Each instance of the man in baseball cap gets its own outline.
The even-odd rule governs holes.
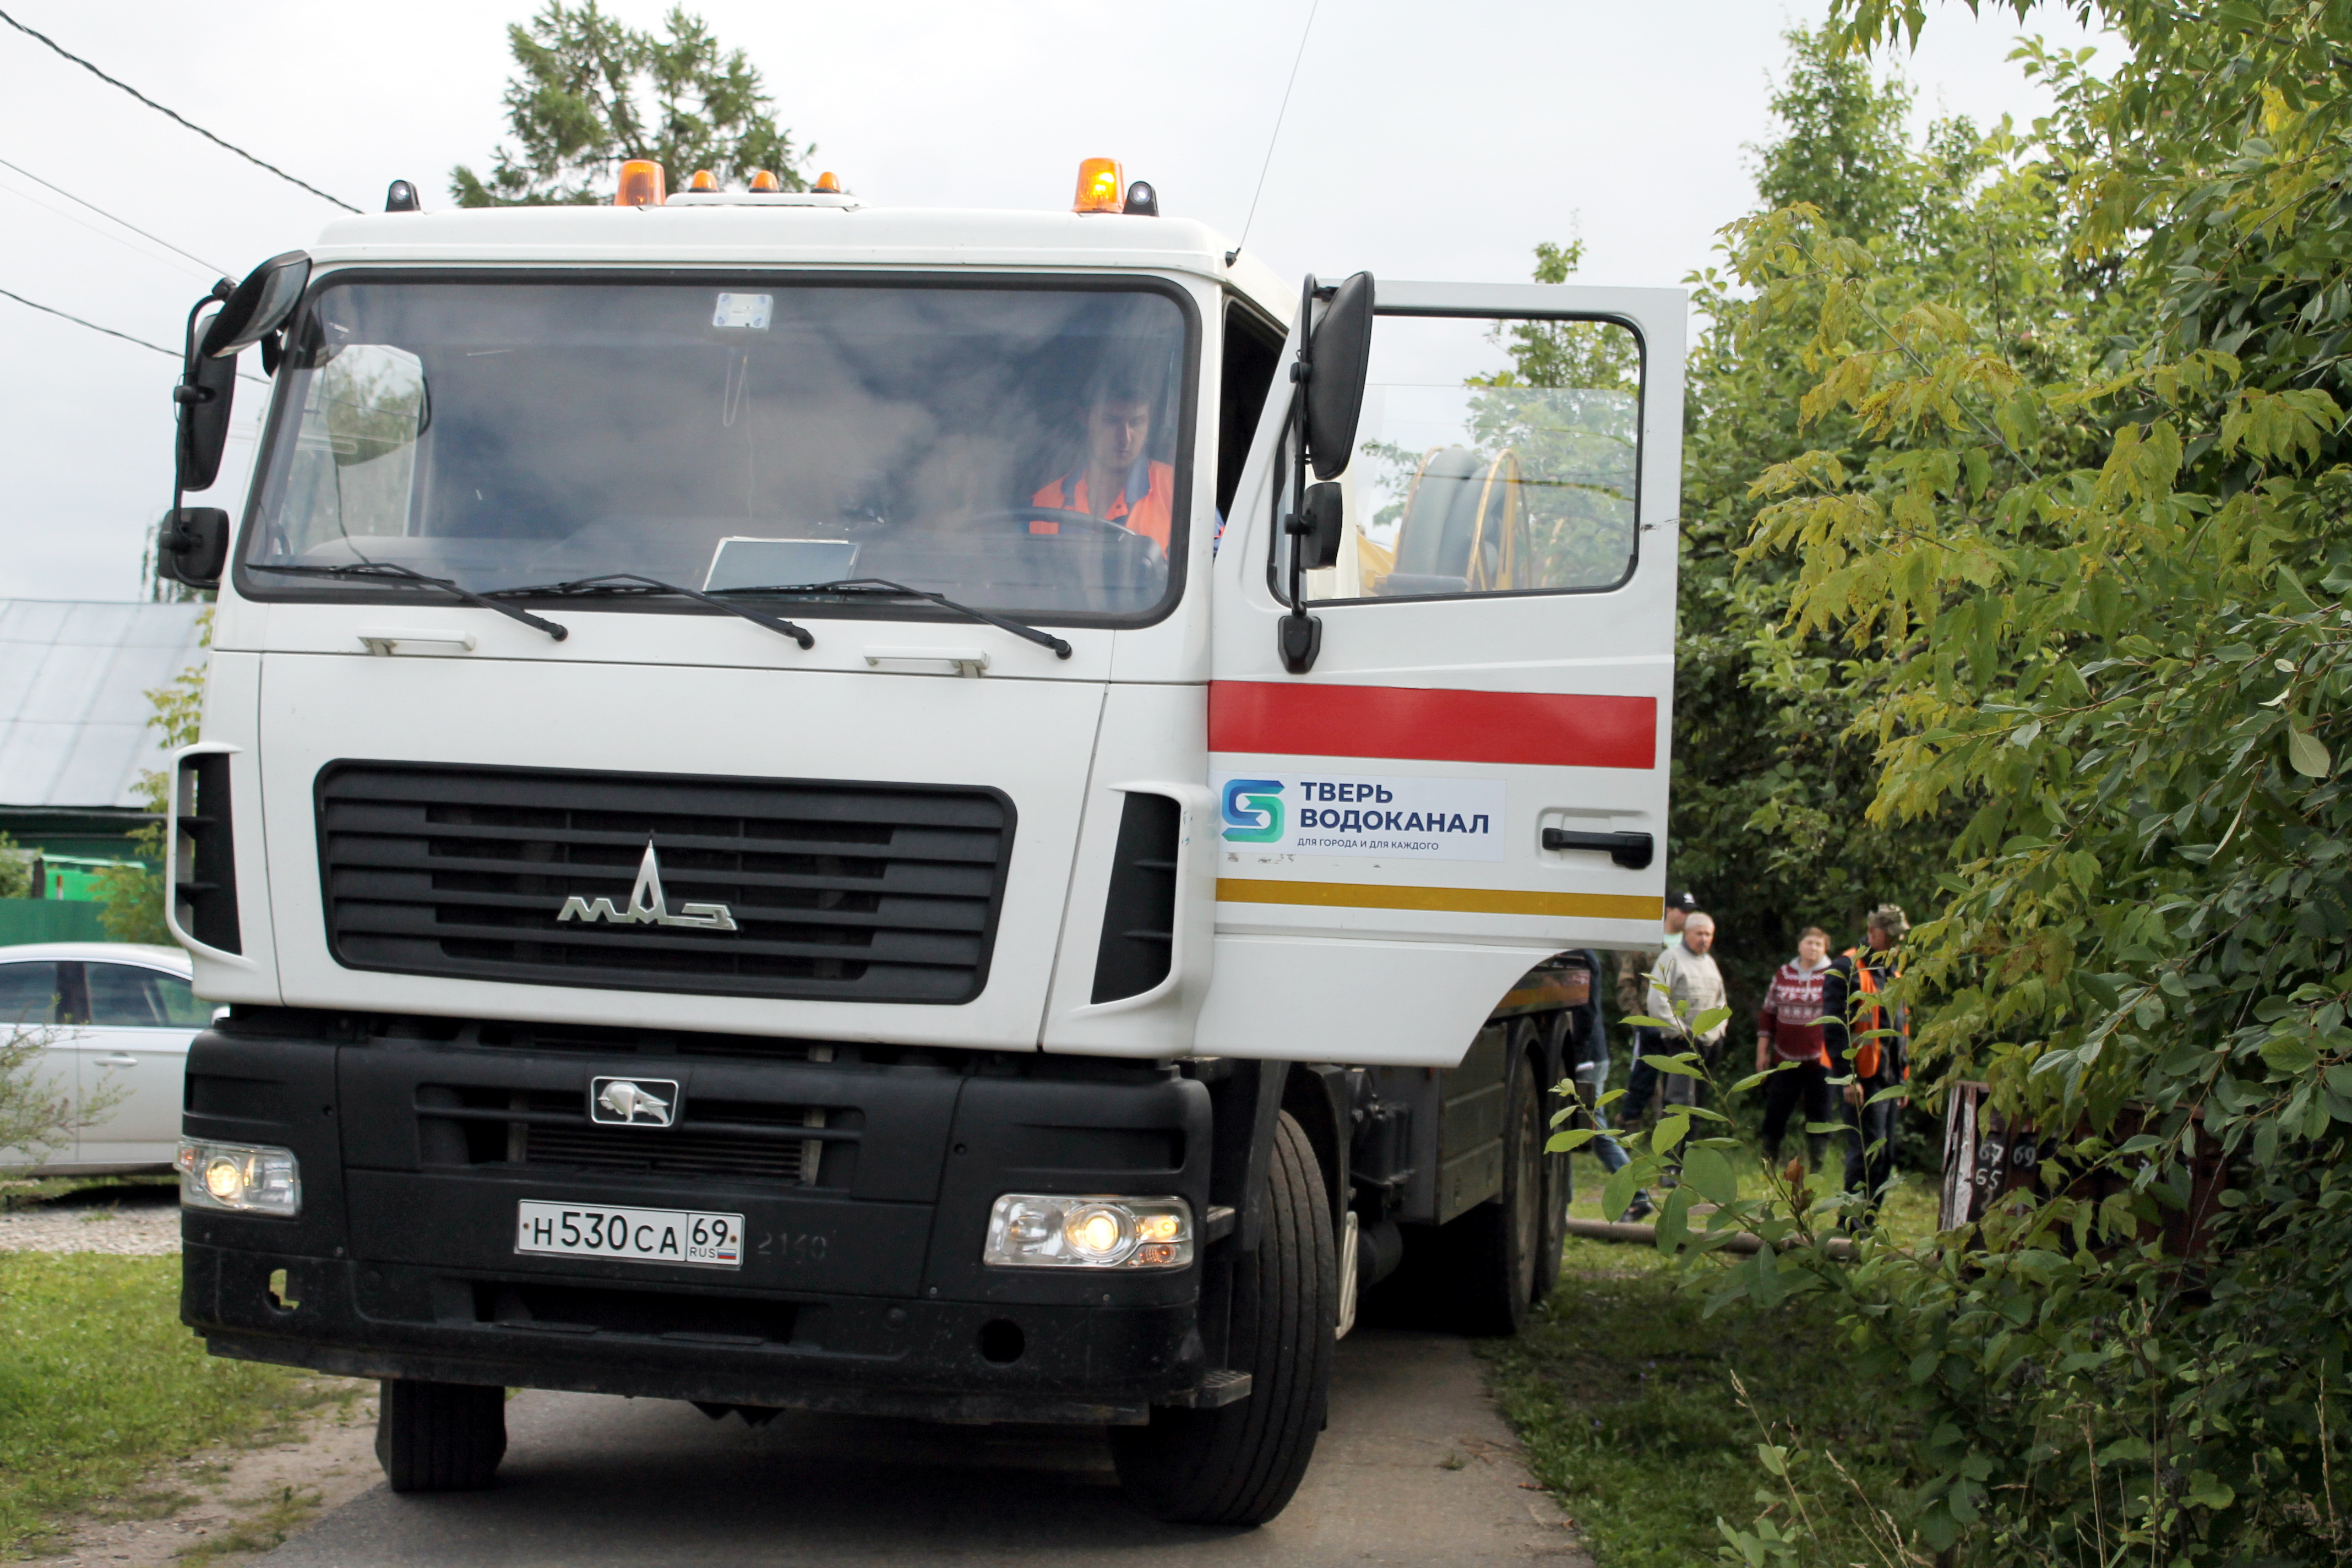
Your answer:
[[[1643,1057],[1660,1050],[1657,1031],[1637,1027],[1633,1032],[1633,1058],[1620,1115],[1620,1124],[1630,1129],[1646,1120],[1657,1086],[1658,1073],[1643,1062]],[[1654,955],[1633,952],[1619,953],[1616,998],[1621,1016],[1643,1015],[1647,1005],[1648,974],[1656,963]],[[1661,951],[1678,947],[1686,918],[1701,909],[1695,893],[1685,889],[1668,892],[1664,900]]]

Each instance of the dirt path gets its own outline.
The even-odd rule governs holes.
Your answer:
[[[1341,1344],[1330,1425],[1293,1506],[1258,1531],[1164,1527],[1143,1517],[1117,1490],[1100,1434],[1032,1428],[941,1428],[896,1422],[786,1415],[755,1432],[732,1418],[716,1425],[683,1404],[542,1393],[522,1394],[509,1404],[510,1449],[497,1489],[427,1498],[369,1489],[258,1562],[268,1568],[455,1568],[495,1561],[508,1568],[669,1568],[785,1555],[805,1568],[910,1563],[1091,1568],[1113,1557],[1139,1565],[1301,1568],[1371,1564],[1591,1564],[1548,1498],[1533,1489],[1465,1342],[1442,1336],[1363,1329]]]
[[[163,1468],[148,1477],[142,1489],[82,1524],[65,1551],[36,1561],[59,1568],[227,1568],[277,1546],[324,1512],[342,1507],[381,1480],[373,1448],[376,1405],[373,1384],[352,1383],[349,1403],[330,1405],[306,1422],[301,1436],[256,1449],[224,1445]]]

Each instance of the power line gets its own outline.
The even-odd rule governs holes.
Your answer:
[[[0,11],[0,21],[39,42],[62,58],[77,65],[196,133],[282,179],[347,211],[357,214],[363,210],[335,197],[239,147],[141,93],[138,89],[107,73],[89,61],[68,51],[45,35],[19,22],[5,11]]]
[[[181,361],[184,358],[181,353],[146,340],[116,331],[0,288],[0,296],[90,330]],[[264,379],[239,371],[238,378],[264,385],[270,384]]]
[[[5,159],[0,159],[0,165],[28,179],[124,228],[168,249],[216,275],[225,274],[226,270],[154,235]]]
[[[144,259],[154,261],[182,275],[196,270],[208,277],[215,275],[215,269],[208,268],[191,268],[173,258],[145,248],[134,240],[0,181],[0,191],[16,197],[30,205],[107,240]]]
[[[1286,110],[1319,5],[1319,0],[1313,1],[1297,51],[1257,184],[1240,238],[1225,261],[1230,268],[1245,243],[1276,150]]]

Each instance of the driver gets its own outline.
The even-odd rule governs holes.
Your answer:
[[[1155,542],[1164,553],[1171,541],[1173,488],[1172,466],[1148,458],[1154,399],[1136,383],[1116,379],[1106,382],[1089,402],[1084,416],[1084,457],[1069,473],[1040,489],[1031,497],[1034,505],[1083,512],[1119,524]],[[1058,522],[1034,519],[1028,526],[1033,534],[1058,534]]]

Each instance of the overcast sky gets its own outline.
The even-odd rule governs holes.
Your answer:
[[[1711,261],[1715,231],[1752,200],[1748,145],[1766,137],[1784,28],[1817,20],[1822,5],[1701,0],[1640,5],[1587,0],[1321,0],[1247,243],[1282,272],[1357,270],[1426,279],[1521,280],[1537,241],[1583,235],[1591,281],[1667,285]],[[1161,192],[1162,207],[1239,233],[1249,212],[1310,1],[877,0],[833,6],[705,0],[692,7],[762,70],[779,115],[850,188],[877,204],[1064,208],[1082,156],[1113,155]],[[486,167],[502,132],[507,24],[528,17],[532,0],[410,0],[400,7],[257,0],[0,0],[0,8],[217,134],[370,211],[399,176],[444,206],[453,163]],[[0,300],[0,596],[127,598],[138,595],[143,534],[170,499],[172,361]],[[20,33],[0,26],[0,160],[76,194],[235,277],[266,256],[308,244],[332,210],[110,88]],[[0,166],[0,288],[159,344],[175,344],[187,307],[215,272],[119,227]],[[1945,4],[1902,68],[1918,89],[1921,113],[2028,119],[2047,103],[2006,57],[2020,28]],[[640,26],[656,22],[667,0],[609,0],[607,9]],[[236,426],[249,437],[264,389],[245,385]],[[2035,21],[2054,44],[2084,41],[2054,12]]]

